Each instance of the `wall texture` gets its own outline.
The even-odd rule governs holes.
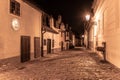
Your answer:
[[[97,22],[97,26],[96,24],[93,28],[94,29],[93,33],[96,29],[97,34],[95,38],[94,36],[95,40],[93,40],[95,44],[95,46],[102,46],[102,42],[106,42],[106,56],[108,61],[117,66],[120,67],[120,62],[119,64],[120,57],[120,53],[119,55],[120,49],[120,24],[119,26],[120,20],[120,1],[118,0],[109,0],[109,2],[105,0],[98,0],[95,5],[94,8],[94,13],[95,13],[94,17],[94,21]],[[97,28],[94,27],[96,26]]]

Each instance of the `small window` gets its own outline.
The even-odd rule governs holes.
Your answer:
[[[18,2],[14,0],[10,0],[10,13],[14,14],[18,16],[20,16],[20,3],[18,3]]]
[[[52,40],[52,47],[54,47],[54,40]]]
[[[46,39],[44,39],[44,45],[46,45]]]

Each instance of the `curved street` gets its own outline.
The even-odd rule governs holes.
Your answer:
[[[45,57],[31,61],[23,63],[17,64],[18,65],[10,64],[6,64],[0,65],[0,80],[120,80],[120,69],[117,68],[113,65],[109,63],[101,63],[100,60],[101,60],[99,56],[95,55],[97,54],[90,51],[80,47],[75,47],[77,48],[67,51],[65,51],[57,53],[45,55]]]

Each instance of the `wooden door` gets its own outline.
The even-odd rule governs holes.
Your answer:
[[[47,53],[51,53],[51,39],[47,39]]]
[[[68,51],[69,47],[69,43],[66,44],[66,48]]]
[[[34,37],[34,56],[35,58],[40,57],[40,37]]]
[[[61,51],[63,51],[63,40],[61,43]]]
[[[30,60],[30,36],[21,36],[21,62],[25,62],[29,60]]]

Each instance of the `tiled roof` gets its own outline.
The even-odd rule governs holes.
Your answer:
[[[44,25],[44,29],[49,32],[51,32],[57,34],[58,34],[58,32],[49,27],[45,26]]]

